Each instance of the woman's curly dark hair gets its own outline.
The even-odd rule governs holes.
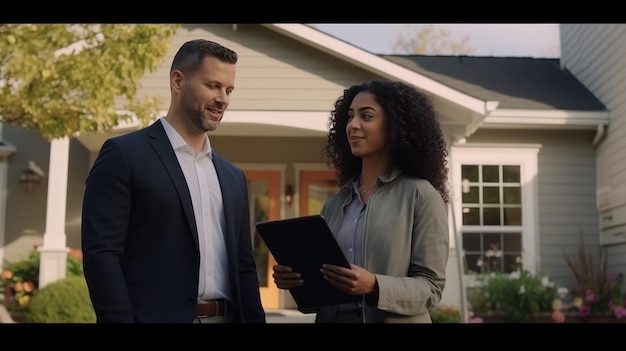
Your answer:
[[[361,169],[361,158],[352,154],[346,133],[346,128],[348,121],[348,111],[355,96],[361,92],[368,92],[373,94],[376,100],[384,109],[392,147],[392,163],[405,174],[428,180],[440,193],[446,203],[448,199],[447,179],[448,175],[447,160],[448,153],[446,143],[438,119],[438,114],[434,109],[432,102],[424,92],[417,88],[401,82],[385,80],[371,80],[344,90],[344,94],[336,100],[329,120],[330,126],[326,145],[322,151],[325,155],[329,164],[333,166],[337,173],[341,186],[359,174]]]

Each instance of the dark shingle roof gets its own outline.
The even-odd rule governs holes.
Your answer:
[[[593,111],[602,111],[606,109],[602,103],[568,71],[560,68],[559,59],[554,59],[519,57],[489,57],[398,55],[379,55],[384,58],[464,93],[482,100],[495,100],[500,102],[498,109],[547,109]]]

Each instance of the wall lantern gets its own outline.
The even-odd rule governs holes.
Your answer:
[[[29,161],[29,167],[20,173],[19,178],[19,182],[20,188],[24,191],[28,192],[32,192],[36,190],[40,184],[41,178],[46,175],[33,161]]]
[[[285,189],[285,195],[284,199],[286,204],[289,206],[291,206],[293,202],[294,194],[294,189],[293,185],[287,185]]]

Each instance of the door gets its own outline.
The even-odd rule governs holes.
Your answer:
[[[335,171],[329,170],[301,170],[300,174],[299,191],[300,195],[299,208],[301,216],[315,214],[319,214],[323,204],[327,198],[334,194],[338,191],[338,183]]]
[[[272,268],[275,262],[270,252],[255,228],[256,223],[262,221],[279,219],[280,215],[280,182],[281,172],[273,170],[246,170],[245,173],[248,181],[248,185],[250,205],[250,217],[252,238],[255,258],[259,275],[261,301],[264,308],[279,308],[279,290],[271,278]]]

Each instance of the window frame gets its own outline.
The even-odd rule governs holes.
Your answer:
[[[504,145],[498,144],[488,145],[484,144],[474,145],[451,146],[450,180],[451,185],[450,198],[453,220],[453,230],[456,236],[456,240],[465,259],[464,249],[462,245],[462,233],[466,231],[487,233],[492,232],[502,232],[503,226],[483,226],[479,225],[463,226],[462,221],[462,189],[461,168],[463,164],[480,165],[519,165],[521,178],[522,226],[507,226],[507,231],[517,229],[521,232],[522,248],[522,266],[531,273],[536,273],[539,266],[538,209],[538,188],[537,184],[538,168],[538,155],[541,145]],[[465,277],[469,276],[462,272]]]

